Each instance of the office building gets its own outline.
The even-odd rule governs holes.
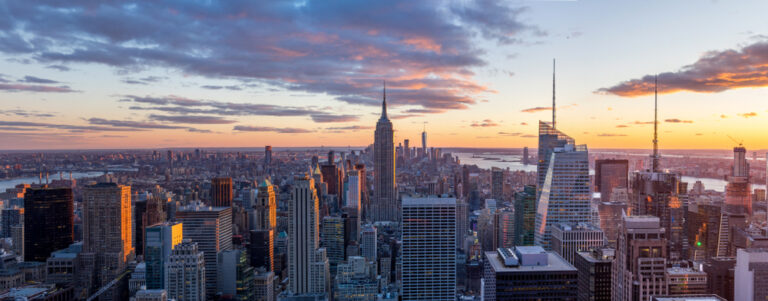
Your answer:
[[[168,260],[173,249],[182,242],[183,236],[183,224],[178,222],[169,222],[152,226],[146,228],[146,242],[144,256],[146,267],[146,287],[151,290],[156,289],[165,289],[165,264]]]
[[[751,215],[752,213],[750,178],[749,172],[750,168],[746,158],[746,149],[741,145],[733,149],[734,155],[732,170],[731,174],[728,179],[728,183],[726,187],[725,211],[732,214],[736,214]]]
[[[79,265],[79,260],[78,256],[82,250],[82,242],[77,242],[64,249],[52,252],[50,257],[46,260],[46,284],[55,284],[62,287],[71,286],[75,286],[77,279],[76,270]]]
[[[289,207],[288,256],[289,289],[292,294],[299,295],[317,293],[326,293],[324,284],[331,279],[322,279],[326,273],[322,270],[328,268],[327,258],[323,258],[326,250],[320,250],[319,231],[320,233],[319,201],[315,187],[314,180],[308,176],[303,177],[296,177],[291,193],[291,201]]]
[[[344,176],[343,171],[334,164],[332,163],[321,165],[321,170],[323,182],[327,183],[327,194],[337,196],[339,200],[343,198],[341,194],[343,191],[343,182]]]
[[[616,250],[608,248],[596,248],[589,251],[580,251],[576,252],[574,264],[578,271],[578,301],[610,301],[612,296],[611,292],[612,282],[612,265]]]
[[[413,198],[409,197],[402,200],[402,279],[401,296],[403,301],[412,300],[456,300],[456,254],[455,250],[456,228],[456,199],[432,197],[424,198]]]
[[[562,148],[566,145],[571,145],[575,144],[574,139],[563,133],[555,129],[553,125],[543,121],[539,121],[538,159],[537,168],[537,198],[543,188],[546,177],[550,164],[551,156],[556,148]]]
[[[482,293],[482,300],[486,301],[517,300],[541,300],[545,298],[549,300],[576,300],[578,289],[577,283],[578,275],[577,269],[554,252],[548,252],[539,246],[518,246],[513,249],[505,248],[500,248],[495,251],[485,252],[485,262]]]
[[[552,225],[559,223],[571,223],[592,222],[590,204],[592,196],[589,187],[590,178],[588,152],[585,145],[575,145],[572,140],[567,140],[568,144],[551,150],[545,180],[541,189],[537,204],[534,237],[535,244],[542,246],[546,250],[551,250],[550,238]]]
[[[515,210],[515,245],[520,246],[529,246],[534,244],[534,239],[535,233],[534,228],[536,217],[536,187],[531,185],[526,185],[522,191],[516,193],[514,206]]]
[[[268,145],[264,147],[266,148],[265,149],[264,166],[267,166],[271,165],[272,161],[272,147]]]
[[[133,258],[134,253],[133,244],[131,198],[131,187],[109,183],[100,183],[84,187],[83,192],[83,250],[81,254],[84,260],[85,270],[94,275],[91,279],[96,279],[95,283],[87,285],[93,290],[110,282],[125,270],[127,261]],[[105,293],[104,298],[109,299],[117,299],[122,292],[116,291]]]
[[[275,272],[267,270],[263,268],[257,268],[254,274],[254,301],[275,301],[275,290],[274,286],[275,282]]]
[[[457,207],[456,214],[457,212],[456,221],[457,226],[456,233],[457,233],[456,240],[456,248],[460,249],[464,249],[463,245],[466,237],[468,235],[469,225],[468,221],[469,215],[468,204],[464,198],[457,198]]]
[[[218,271],[217,264],[217,254],[222,251],[232,250],[232,207],[210,207],[197,203],[180,207],[176,214],[176,219],[183,224],[183,237],[197,244],[196,248],[204,254],[205,260],[205,278],[206,294],[213,297],[216,293],[217,283],[216,279]]]
[[[254,276],[254,268],[249,265],[248,260],[248,256],[244,249],[238,249],[234,250],[226,250],[218,253],[217,264],[217,293],[232,296],[235,300],[246,301],[253,300],[255,295]]]
[[[361,255],[369,261],[376,261],[377,257],[377,239],[378,241],[377,233],[377,229],[372,225],[368,224],[363,227],[361,235]]]
[[[395,157],[393,137],[393,127],[392,123],[387,116],[386,99],[386,90],[384,90],[384,95],[382,105],[382,112],[376,126],[373,149],[374,155],[374,197],[371,206],[371,220],[375,222],[378,221],[397,221],[398,214],[397,193],[395,174]]]
[[[213,178],[211,181],[211,200],[210,205],[217,207],[232,207],[233,189],[232,178],[228,177],[221,177],[219,178]]]
[[[143,289],[136,292],[135,297],[135,301],[167,301],[168,299],[167,292],[163,289]]]
[[[194,301],[202,301],[206,300],[206,273],[207,275],[204,253],[197,248],[199,244],[186,240],[175,247],[172,251],[168,261],[165,265],[165,282],[168,299]]]
[[[504,187],[504,170],[496,167],[491,168],[491,198],[501,201],[504,200],[503,185]]]
[[[665,235],[665,229],[661,227],[660,218],[653,216],[625,216],[619,232],[615,259],[612,269],[613,286],[611,290],[614,300],[643,301],[650,301],[653,295],[667,295],[668,289],[666,280],[667,242]]]
[[[0,230],[0,237],[6,238],[11,236],[11,226],[15,225],[24,224],[23,216],[24,212],[24,208],[19,208],[14,206],[13,208],[6,208],[2,210],[2,217],[0,217],[0,224],[1,222]]]
[[[344,219],[340,216],[325,216],[322,220],[322,247],[326,249],[326,253],[328,258],[331,274],[336,275],[336,266],[346,259],[345,254],[345,226]]]
[[[552,226],[552,250],[568,261],[569,263],[574,264],[576,252],[585,251],[598,247],[605,246],[605,240],[603,231],[591,224],[587,223],[570,224],[564,223],[559,223]]]
[[[600,228],[604,232],[607,244],[613,247],[616,246],[617,237],[620,225],[622,224],[622,216],[626,215],[628,206],[626,202],[614,201],[609,202],[600,202],[598,205],[598,214],[600,222]],[[619,191],[626,193],[626,188],[621,188],[617,189],[614,189],[614,192]],[[614,197],[617,195],[615,192]]]
[[[768,299],[768,273],[768,249],[757,249],[752,248],[748,249],[737,249],[736,262],[734,274],[735,278],[734,296],[734,300],[746,301],[759,300],[764,300]]]
[[[669,244],[669,249],[670,259],[682,259],[687,252],[688,247],[687,238],[687,234],[683,230],[683,223],[686,209],[683,203],[685,191],[680,189],[683,184],[679,181],[681,177],[677,174],[664,172],[642,171],[644,172],[636,172],[631,183],[631,190],[633,193],[631,215],[649,215],[659,217],[661,227],[665,229],[665,237]]]
[[[361,195],[362,191],[361,182],[361,174],[360,170],[351,170],[347,172],[347,188],[345,200],[345,207],[361,209]]]
[[[672,296],[675,295],[696,295],[708,293],[707,275],[704,271],[696,270],[691,268],[674,267],[666,269],[666,280],[668,287],[668,295]]]
[[[602,202],[611,202],[611,196],[615,188],[627,188],[629,183],[628,181],[629,169],[628,159],[603,159],[601,160],[595,160],[595,170],[594,185],[597,192],[600,192]]]
[[[23,253],[18,253],[27,261],[45,262],[52,252],[67,248],[74,240],[73,213],[74,207],[72,190],[68,188],[45,188],[28,188],[24,194],[24,209],[7,209],[3,211],[3,224],[8,223],[9,231],[15,225],[23,225],[20,229],[22,240],[18,246],[23,246]],[[8,231],[9,236],[13,233]]]
[[[497,243],[497,247],[506,248],[510,248],[515,246],[515,219],[515,213],[513,209],[509,208],[505,208],[497,211],[493,216],[494,220],[493,224],[495,228],[494,232],[497,237],[494,239]]]
[[[734,300],[735,274],[736,257],[713,257],[705,262],[703,269],[707,274],[707,291],[722,297],[728,300]]]
[[[259,182],[256,203],[251,213],[252,217],[250,225],[251,229],[250,234],[250,254],[251,266],[256,267],[264,267],[269,271],[274,271],[275,265],[274,242],[277,223],[276,210],[277,204],[274,185],[266,178]]]
[[[344,301],[355,301],[376,300],[379,286],[377,279],[376,266],[375,262],[371,262],[364,258],[359,256],[350,256],[345,264],[343,263],[338,266],[338,272],[335,280],[335,284],[334,294],[335,300]]]

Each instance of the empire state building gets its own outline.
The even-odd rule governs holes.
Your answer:
[[[374,201],[371,207],[371,216],[373,221],[397,221],[398,212],[395,175],[395,157],[393,135],[393,126],[391,121],[387,118],[386,103],[386,86],[384,90],[381,116],[377,123],[375,132],[374,145]]]

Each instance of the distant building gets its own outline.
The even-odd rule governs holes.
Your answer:
[[[695,270],[691,268],[686,268],[674,267],[672,268],[667,268],[666,273],[666,280],[668,287],[668,293],[670,296],[675,295],[691,295],[704,294],[708,293],[707,286],[707,274],[703,271]]]
[[[63,287],[76,285],[77,281],[77,274],[76,274],[79,264],[78,254],[82,251],[82,242],[77,243],[74,243],[67,248],[53,252],[46,262],[46,279],[45,283],[58,285]]]
[[[168,261],[165,265],[165,283],[169,299],[192,301],[202,301],[206,300],[206,273],[207,275],[204,253],[198,249],[198,244],[190,241],[186,240],[174,248]]]
[[[254,268],[249,265],[247,252],[243,249],[238,249],[234,250],[226,250],[218,253],[217,272],[217,293],[221,293],[233,296],[235,300],[242,301],[246,301],[253,300],[255,295]]]
[[[616,250],[608,248],[598,248],[590,251],[582,251],[576,252],[575,260],[574,264],[578,271],[578,301],[610,301],[612,297],[611,291],[612,283],[612,266]]]
[[[498,200],[503,200],[504,198],[503,190],[504,180],[504,170],[496,167],[491,168],[491,198]]]
[[[387,118],[386,101],[386,94],[384,94],[382,105],[382,113],[376,125],[373,148],[374,176],[374,197],[371,206],[371,220],[375,222],[380,221],[397,221],[398,216],[397,191],[395,175],[395,154],[393,137],[394,133],[392,122]],[[426,133],[423,133],[424,152],[426,153]]]
[[[151,289],[149,290],[140,290],[136,293],[135,297],[135,301],[167,301],[168,297],[166,291],[163,289]]]
[[[211,200],[210,205],[217,207],[232,207],[233,191],[232,178],[226,177],[222,178],[213,178],[211,182]]]
[[[307,176],[295,178],[291,193],[292,202],[290,202],[289,213],[290,224],[288,234],[288,258],[289,290],[293,295],[316,294],[326,294],[329,281],[328,260],[325,253],[325,249],[320,249],[320,231],[319,202],[313,179]]]
[[[628,181],[629,167],[627,159],[601,159],[599,160],[595,160],[595,172],[594,183],[597,192],[600,192],[601,196],[601,201],[606,202],[611,202],[611,196],[615,188],[628,188]]]
[[[593,248],[604,246],[605,242],[603,231],[591,224],[587,223],[570,224],[564,223],[560,223],[552,225],[552,250],[560,255],[570,263],[574,264],[576,252],[587,251]]]
[[[251,266],[256,267],[264,267],[270,271],[274,271],[275,267],[275,239],[277,223],[276,211],[277,207],[276,195],[274,189],[274,185],[266,178],[259,182],[258,187],[258,192],[255,205],[251,212],[250,233],[251,237],[250,242],[250,257]]]
[[[11,227],[14,225],[24,224],[23,216],[24,212],[24,208],[13,207],[15,208],[6,208],[2,210],[2,217],[0,217],[0,224],[1,222],[0,231],[0,237],[6,238],[11,236]]]
[[[485,265],[482,290],[483,294],[482,299],[486,301],[517,300],[542,300],[545,295],[547,300],[576,300],[578,289],[577,283],[578,275],[577,269],[554,252],[548,252],[539,246],[520,246],[513,248],[500,248],[494,252],[485,252]]]
[[[402,198],[402,283],[401,294],[402,300],[456,300],[456,254],[455,250],[456,230],[456,198],[447,198],[431,197],[427,198]]]
[[[34,261],[45,262],[52,252],[66,248],[73,243],[73,213],[74,207],[72,190],[68,188],[28,188],[24,194],[24,209],[7,209],[3,211],[3,218],[12,219],[4,222],[4,226],[7,221],[9,228],[8,234],[11,234],[10,227],[23,223],[22,236],[23,253],[18,255],[23,256],[25,261]],[[22,214],[26,215],[26,219],[22,219]]]
[[[330,272],[335,275],[337,265],[341,263],[346,259],[345,254],[345,239],[344,241],[345,234],[344,219],[339,216],[325,216],[322,220],[322,245],[326,250],[330,268]]]
[[[376,267],[375,262],[371,262],[360,256],[350,256],[346,263],[338,265],[338,271],[335,282],[335,290],[334,288],[335,300],[341,301],[376,300],[379,284],[377,280]]]
[[[736,258],[732,257],[715,257],[706,261],[704,265],[704,270],[707,274],[708,292],[715,294],[729,300],[734,300],[734,286]]]
[[[372,225],[368,224],[363,227],[361,235],[361,255],[369,261],[376,261],[377,257],[377,229]]]
[[[254,301],[275,301],[275,290],[274,286],[275,280],[275,275],[273,271],[269,271],[263,268],[257,268],[254,275]]]
[[[735,277],[734,300],[746,301],[759,300],[768,300],[768,249],[739,249],[736,256]]]

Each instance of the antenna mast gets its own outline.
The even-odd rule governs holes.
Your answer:
[[[555,65],[556,61],[553,57],[553,81],[552,106],[552,128],[555,129],[556,127],[556,117],[555,88]]]
[[[658,172],[659,163],[658,146],[658,140],[657,131],[658,127],[657,112],[657,107],[658,103],[657,100],[658,92],[657,84],[658,86],[657,79],[657,75],[654,78],[654,127],[653,150],[653,159],[652,164],[653,172]]]

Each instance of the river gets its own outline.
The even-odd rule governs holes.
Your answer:
[[[19,184],[30,184],[39,182],[39,177],[23,177],[21,178],[17,178],[0,180],[0,192],[5,192],[7,188],[12,188]],[[72,177],[75,179],[90,178],[99,176],[104,174],[104,172],[98,171],[91,171],[89,172],[72,172]],[[59,179],[59,174],[58,173],[54,174],[51,174],[49,178],[50,180]],[[69,179],[69,173],[63,173],[65,179]],[[45,181],[45,179],[42,180]]]

